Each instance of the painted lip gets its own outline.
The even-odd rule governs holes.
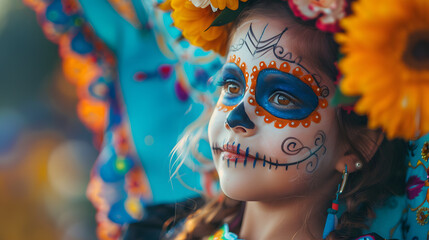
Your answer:
[[[250,154],[249,151],[249,147],[245,148],[245,150],[244,151],[242,146],[241,148],[241,144],[229,143],[227,143],[222,146],[223,158],[226,160],[233,160],[233,161],[245,164],[250,161],[255,161],[256,157]]]
[[[255,168],[258,161],[261,161],[263,167],[267,166],[270,170],[274,166],[276,170],[279,167],[283,167],[287,170],[290,165],[294,165],[306,160],[299,161],[291,163],[280,163],[277,159],[273,162],[271,157],[266,157],[266,155],[260,155],[256,151],[256,155],[252,155],[248,152],[250,152],[249,147],[245,148],[240,146],[242,145],[234,143],[236,142],[231,143],[227,142],[226,144],[220,145],[215,144],[212,147],[213,151],[217,152],[217,154],[220,154],[221,159],[227,163],[228,167],[233,164],[237,167],[237,163],[240,163],[246,166],[248,162],[252,162],[253,168]]]

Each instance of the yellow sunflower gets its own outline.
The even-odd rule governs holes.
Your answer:
[[[424,105],[429,102],[429,0],[359,0],[353,6],[353,15],[342,20],[341,24],[346,33],[337,34],[336,39],[342,45],[341,50],[346,56],[340,62],[339,66],[344,76],[340,86],[343,93],[347,95],[361,95],[360,99],[355,106],[356,113],[367,114],[370,128],[382,127],[389,138],[400,137],[408,139],[419,137],[429,132],[429,107]]]
[[[209,27],[214,20],[220,13],[220,11],[213,12],[211,5],[204,8],[199,8],[194,6],[190,0],[171,0],[170,4],[173,10],[172,17],[174,21],[174,25],[182,31],[182,35],[193,45],[203,48],[205,50],[212,50],[222,55],[225,55],[228,35],[230,24],[218,27]]]

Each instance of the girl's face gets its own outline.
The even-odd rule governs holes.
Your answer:
[[[287,20],[263,17],[257,20],[251,20],[244,23],[234,33],[226,63],[223,67],[217,80],[222,89],[220,97],[209,124],[209,138],[216,167],[219,174],[221,187],[226,195],[236,200],[253,201],[275,200],[296,195],[304,195],[319,190],[312,186],[320,186],[325,179],[334,177],[335,171],[335,162],[344,147],[339,138],[335,109],[327,105],[335,90],[333,80],[328,78],[325,74],[312,66],[312,57],[319,57],[309,54],[303,55],[296,46],[300,44],[299,39],[293,37],[293,33],[301,30],[299,26],[287,24]]]

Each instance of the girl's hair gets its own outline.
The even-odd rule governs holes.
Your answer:
[[[375,217],[373,206],[392,195],[403,195],[405,190],[405,177],[407,146],[405,141],[384,139],[373,156],[366,156],[368,145],[376,145],[375,140],[368,135],[366,129],[367,122],[366,117],[360,116],[342,109],[337,110],[337,119],[341,134],[351,149],[350,154],[355,154],[363,165],[361,169],[350,174],[344,191],[341,197],[347,207],[341,216],[337,228],[326,238],[330,240],[350,239],[359,236],[364,228],[368,228],[369,222],[368,220]],[[324,73],[334,81],[338,73],[335,65],[338,55],[338,47],[333,38],[332,34],[323,32],[316,29],[312,21],[303,21],[295,17],[286,4],[280,0],[255,0],[250,3],[240,14],[232,27],[232,32],[244,21],[255,14],[273,17],[280,17],[290,19],[291,28],[299,26],[299,31],[293,32],[299,40],[295,46],[302,55],[309,57],[311,56],[313,67]],[[233,200],[221,194],[220,198],[211,200],[203,207],[188,217],[181,232],[177,235],[176,239],[200,239],[213,234],[225,222],[229,223],[236,222],[237,218],[242,217],[242,210],[244,202]],[[229,226],[234,231],[239,230],[240,223]]]

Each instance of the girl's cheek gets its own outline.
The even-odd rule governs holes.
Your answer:
[[[222,131],[224,127],[224,123],[226,118],[226,113],[218,111],[219,110],[215,109],[210,119],[208,127],[209,141],[210,139],[211,144],[218,139],[215,139],[219,136]]]

